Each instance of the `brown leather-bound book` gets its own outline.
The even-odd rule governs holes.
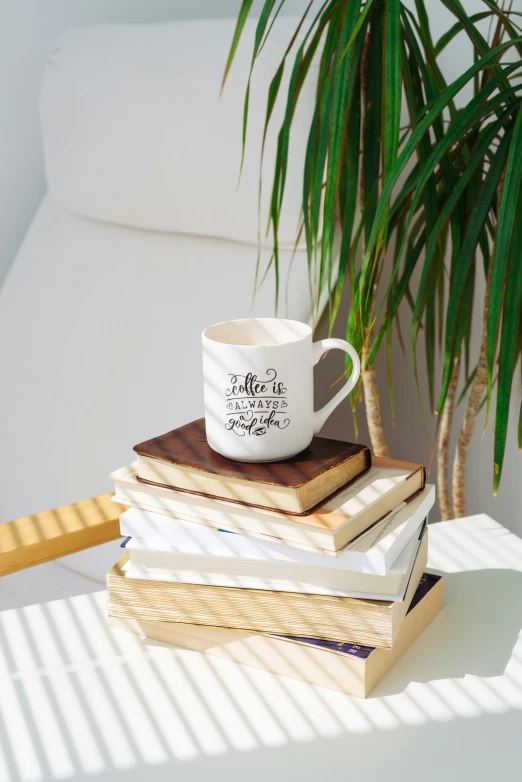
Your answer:
[[[204,419],[199,419],[177,429],[135,446],[134,450],[138,456],[138,476],[141,481],[192,493],[293,514],[307,514],[371,467],[371,455],[367,446],[318,437],[314,437],[309,447],[299,454],[287,460],[267,463],[246,463],[226,459],[211,449],[206,440]]]

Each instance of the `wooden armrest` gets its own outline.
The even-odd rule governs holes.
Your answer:
[[[94,546],[120,537],[119,516],[126,508],[111,501],[111,494],[105,494],[93,498],[21,518],[0,525],[0,576]]]

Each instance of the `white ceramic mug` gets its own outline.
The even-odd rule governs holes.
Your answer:
[[[342,339],[327,339],[313,343],[311,326],[296,321],[273,318],[257,318],[224,322],[206,328],[202,333],[205,415],[207,440],[211,448],[224,456],[234,460],[252,462],[274,461],[288,458],[304,450],[332,412],[354,387],[360,375],[360,359],[352,345]],[[326,350],[339,348],[350,355],[353,367],[350,379],[321,410],[314,412],[313,399],[313,368]]]

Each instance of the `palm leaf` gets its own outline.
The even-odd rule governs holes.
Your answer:
[[[469,128],[483,118],[488,116],[497,106],[502,106],[505,100],[505,94],[496,95],[487,102],[484,101],[490,94],[496,90],[501,80],[514,70],[520,67],[518,63],[505,67],[504,72],[490,80],[459,115],[458,119],[452,123],[442,140],[436,145],[421,170],[410,207],[409,223],[421,198],[424,187],[429,179],[434,168],[463,132],[467,132]],[[382,202],[385,197],[387,188],[385,186],[376,216],[371,238],[375,241],[380,221],[385,212]],[[435,107],[419,123],[412,137],[419,131]],[[401,158],[408,152],[411,139],[403,150],[397,164],[396,168],[402,163]],[[392,269],[390,283],[384,296],[388,295],[390,286],[394,279],[397,270],[396,266]],[[371,248],[366,252],[365,265],[371,254]],[[516,92],[520,87],[513,87],[510,92]],[[443,101],[446,96],[443,95],[439,100]],[[447,91],[453,91],[453,85]],[[472,79],[473,73],[469,73]],[[468,73],[473,70],[469,69]]]
[[[387,0],[385,7],[385,31],[384,36],[385,54],[384,71],[385,93],[385,115],[383,141],[383,178],[385,182],[389,172],[396,161],[399,143],[401,100],[401,32],[400,11],[401,3],[397,0]]]
[[[456,325],[462,302],[462,298],[482,225],[494,197],[509,153],[512,130],[508,128],[502,139],[487,175],[477,196],[467,230],[463,240],[461,251],[458,258],[447,307],[444,367],[444,377],[438,403],[436,408],[439,413],[444,404],[451,378],[453,362],[456,352]]]
[[[412,346],[414,346],[426,299],[429,290],[428,283],[428,277],[431,267],[433,256],[443,228],[461,198],[467,189],[472,176],[477,170],[481,171],[485,153],[504,126],[506,119],[512,114],[508,108],[497,121],[488,127],[464,171],[459,179],[458,183],[442,206],[436,221],[428,235],[422,272],[418,287],[415,307],[412,318],[411,331]]]
[[[522,183],[519,183],[518,201],[514,213],[514,228],[508,269],[506,277],[501,330],[495,427],[493,493],[497,494],[501,477],[507,434],[512,384],[520,337],[518,330],[522,304],[522,276],[520,262],[522,255]]]
[[[448,45],[463,29],[462,23],[458,21],[443,34],[438,41],[435,47],[435,53],[438,57]],[[491,17],[492,13],[491,11],[484,11],[471,15],[469,18],[474,25],[483,19]]]
[[[346,56],[356,37],[359,33],[366,21],[367,16],[371,9],[373,4],[374,0],[366,0],[365,4],[357,22],[354,27],[351,35],[341,56],[341,61]]]
[[[243,0],[238,16],[225,68],[222,80],[221,91],[223,91],[226,81],[229,72],[239,43],[243,29],[254,0]],[[272,0],[267,0],[265,6],[269,4]]]
[[[381,153],[382,97],[383,84],[382,77],[383,19],[380,8],[376,6],[377,12],[372,16],[368,42],[368,51],[367,56],[370,63],[370,75],[364,116],[362,166],[362,200],[365,210],[364,232],[367,244],[370,235],[376,211],[379,193],[379,184]]]
[[[343,138],[347,112],[350,106],[354,87],[354,80],[349,78],[353,67],[354,55],[359,49],[352,47],[346,57],[336,65],[352,32],[359,15],[359,2],[352,2],[344,8],[332,70],[332,106],[329,118],[326,181],[324,201],[324,213],[319,285],[321,291],[326,265],[329,285],[328,290],[331,290],[334,233],[335,225],[335,208],[338,195]]]
[[[505,168],[502,195],[499,210],[495,248],[493,260],[488,317],[487,344],[488,362],[488,389],[487,416],[489,412],[491,394],[493,367],[498,330],[509,251],[515,218],[518,191],[522,175],[522,110],[519,109],[509,150],[509,154]]]
[[[383,221],[387,211],[390,197],[394,186],[420,140],[443,110],[478,71],[483,69],[489,62],[513,45],[513,42],[507,42],[491,50],[469,68],[449,86],[443,92],[434,102],[420,120],[400,153],[397,161],[389,175],[388,179],[383,188],[376,213],[367,249],[363,260],[362,277],[366,274],[373,253],[377,253],[384,234],[385,228]]]

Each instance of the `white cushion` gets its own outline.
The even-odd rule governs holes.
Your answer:
[[[106,25],[78,28],[66,34],[49,56],[44,76],[41,103],[43,141],[50,192],[70,211],[95,219],[148,229],[227,238],[257,244],[259,161],[268,87],[298,22],[290,16],[278,19],[256,64],[252,86],[246,155],[241,185],[237,191],[240,158],[243,100],[256,21],[248,21],[224,93],[219,97],[221,79],[235,24],[234,20],[192,21],[158,25]],[[294,120],[284,210],[280,226],[281,246],[294,246],[301,204],[302,165],[314,100],[315,72],[309,73]],[[288,62],[266,147],[262,225],[266,225],[277,135],[283,112],[291,66]]]
[[[231,318],[274,315],[274,276],[270,273],[251,306],[257,248],[223,240],[138,230],[92,221],[69,214],[51,194],[46,194],[0,293],[0,367],[4,368],[0,388],[0,470],[1,481],[0,522],[26,514],[96,495],[110,489],[109,472],[132,459],[132,445],[203,415],[201,331],[210,324]],[[282,306],[279,314],[307,321],[310,315],[306,256],[298,251],[291,268],[288,309]],[[283,290],[292,252],[281,252]],[[263,269],[271,253],[267,249],[262,254]]]

